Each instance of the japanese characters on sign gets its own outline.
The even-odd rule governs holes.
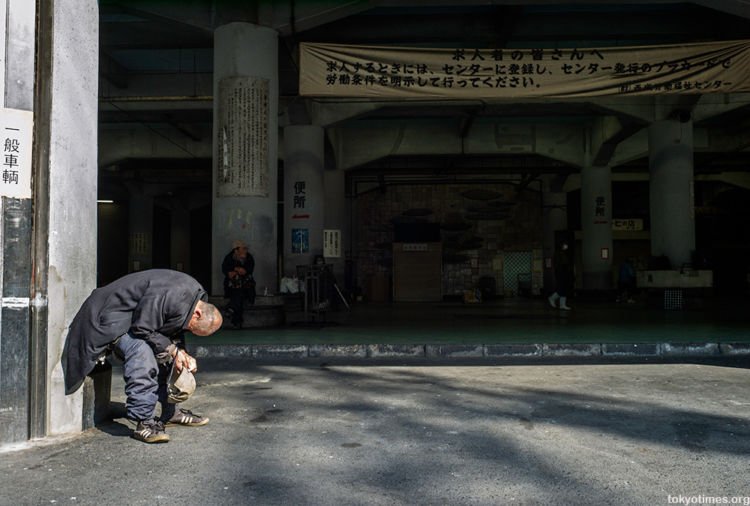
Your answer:
[[[643,231],[643,220],[631,218],[632,219],[612,219],[612,231]]]
[[[336,229],[324,229],[323,234],[323,255],[327,258],[341,258],[341,231]]]
[[[305,187],[306,185],[306,181],[294,181],[293,209],[305,209],[306,191]]]
[[[406,252],[425,252],[430,250],[428,243],[402,243],[402,250]]]
[[[268,133],[269,103],[269,83],[267,79],[252,77],[229,77],[221,80],[219,84],[219,100],[218,123],[219,129],[217,158],[218,162],[217,181],[217,196],[268,196],[269,188],[269,137]]]
[[[594,202],[594,224],[604,224],[608,223],[607,217],[606,206],[606,198],[600,195],[595,197]]]
[[[0,179],[0,196],[19,198],[31,198],[31,177],[33,118],[32,112],[9,109],[2,109],[0,116],[0,140],[3,149],[2,156],[2,175]]]
[[[301,43],[300,94],[309,96],[406,97],[416,98],[433,97],[496,97],[545,96],[568,97],[578,96],[729,92],[750,91],[750,40],[676,45],[603,48],[526,49],[370,47],[307,43]]]

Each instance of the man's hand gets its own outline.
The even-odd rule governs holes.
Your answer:
[[[243,276],[245,275],[247,271],[244,268],[240,267],[236,267],[235,270],[236,271],[238,275]]]
[[[179,349],[175,356],[175,366],[179,372],[184,368],[186,368],[193,373],[197,371],[197,364],[196,360],[183,350]]]

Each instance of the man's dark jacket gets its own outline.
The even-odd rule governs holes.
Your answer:
[[[156,354],[164,353],[174,337],[179,337],[188,324],[197,302],[207,298],[205,290],[194,278],[178,271],[155,269],[130,274],[92,292],[83,304],[70,326],[62,357],[62,364],[65,377],[66,395],[77,391],[109,344],[128,331],[134,337],[143,339],[148,342]]]

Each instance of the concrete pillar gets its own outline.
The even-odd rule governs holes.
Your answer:
[[[665,120],[653,123],[649,128],[650,205],[651,237],[651,252],[653,256],[668,256],[673,269],[679,269],[684,263],[690,263],[695,246],[693,171],[693,130],[692,121]]]
[[[314,256],[323,254],[324,198],[323,183],[324,141],[322,127],[314,125],[295,125],[284,128],[284,270],[283,274],[287,276],[296,274],[296,265],[309,265],[313,262]]]
[[[229,23],[218,28],[214,35],[214,119],[212,231],[212,293],[219,294],[222,290],[221,263],[235,239],[245,240],[255,260],[255,276],[258,293],[263,293],[266,287],[271,293],[278,289],[277,215],[278,133],[278,39],[276,30],[247,23]]]
[[[564,192],[555,192],[545,187],[543,194],[543,224],[544,228],[543,245],[544,267],[544,286],[545,292],[550,292],[554,291],[555,284],[553,264],[552,263],[555,252],[555,232],[567,229],[567,194]]]
[[[589,290],[603,290],[612,288],[612,249],[613,245],[611,220],[612,210],[611,167],[593,167],[589,166],[582,169],[581,180],[582,243],[581,248],[583,271],[582,276],[583,288]]]
[[[152,195],[140,187],[134,187],[130,190],[129,213],[129,239],[128,272],[135,272],[152,268],[153,250],[153,211],[154,199]]]
[[[29,428],[35,407],[43,408],[43,393],[34,388],[45,380],[40,374],[34,375],[33,360],[38,362],[37,368],[42,370],[44,357],[39,350],[30,352],[34,342],[30,319],[31,314],[37,301],[29,299],[32,292],[32,229],[34,208],[32,204],[32,167],[34,107],[34,59],[36,6],[34,2],[2,0],[0,4],[0,91],[0,118],[3,148],[3,178],[0,183],[0,287],[2,294],[2,307],[0,311],[0,446],[27,440],[29,436]]]
[[[35,229],[36,241],[37,279],[41,276],[46,280],[46,298],[43,285],[36,285],[35,302],[39,314],[44,314],[41,304],[46,302],[48,309],[44,322],[37,321],[36,347],[46,344],[47,390],[47,434],[56,434],[81,431],[82,425],[83,388],[71,396],[65,396],[60,359],[68,327],[83,301],[96,286],[97,214],[97,173],[99,9],[97,0],[58,0],[39,3],[47,10],[39,13],[41,26],[38,36],[39,81],[43,90],[38,98],[37,139],[37,191],[34,204],[40,209]],[[43,249],[47,249],[47,262],[42,261]],[[42,213],[47,216],[46,230]]]
[[[336,258],[326,257],[326,263],[333,264],[333,271],[339,286],[343,291],[345,284],[346,253],[350,243],[350,235],[351,217],[349,212],[345,186],[346,174],[343,169],[324,170],[324,180],[325,209],[324,230],[340,231],[339,243],[340,249],[340,257]]]

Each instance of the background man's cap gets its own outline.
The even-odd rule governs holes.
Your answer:
[[[240,248],[242,247],[247,248],[247,246],[245,242],[241,240],[235,240],[234,242],[233,240],[232,247],[234,249]]]

